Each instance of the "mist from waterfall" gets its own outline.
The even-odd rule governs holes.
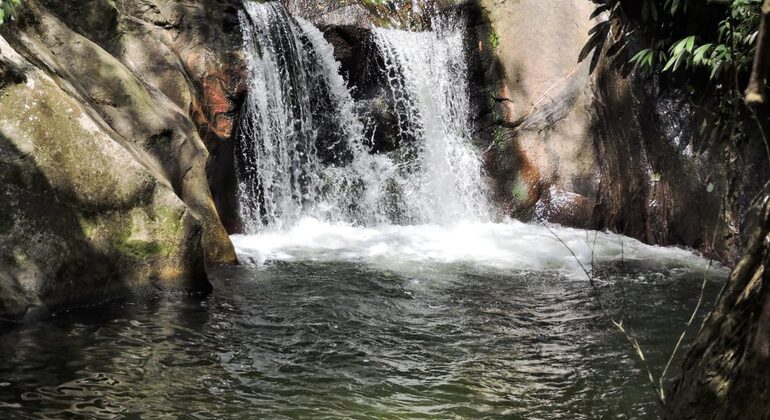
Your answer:
[[[466,62],[463,45],[464,28],[459,24],[437,20],[435,31],[415,33],[393,30],[376,30],[373,37],[385,64],[382,70],[387,77],[402,143],[401,151],[389,154],[372,153],[364,136],[364,124],[334,58],[334,50],[316,27],[300,18],[290,16],[279,3],[248,3],[241,17],[247,54],[249,93],[244,109],[237,149],[239,214],[247,233],[291,228],[304,218],[314,218],[326,222],[370,226],[386,224],[444,224],[463,219],[487,220],[486,190],[480,158],[472,146]]]

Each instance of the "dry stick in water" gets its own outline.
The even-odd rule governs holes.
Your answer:
[[[702,304],[706,286],[713,263],[710,259],[708,268],[703,280],[699,298],[695,308],[692,313],[670,356],[664,369],[658,380],[657,386],[655,379],[644,352],[638,340],[633,333],[628,331],[623,324],[623,321],[618,322],[606,311],[602,302],[600,294],[593,275],[585,267],[571,248],[545,223],[541,219],[540,223],[568,250],[587,277],[592,288],[597,302],[604,316],[608,318],[613,325],[624,335],[638,357],[642,362],[645,368],[649,381],[658,400],[661,405],[665,406],[665,400],[664,381],[667,373],[680,348],[683,341]],[[596,233],[593,244],[591,260],[593,265],[594,259],[594,251],[596,244]]]

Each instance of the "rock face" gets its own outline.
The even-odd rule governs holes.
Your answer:
[[[319,27],[344,26],[352,26],[360,28],[388,27],[417,30],[429,28],[431,19],[439,10],[465,2],[467,0],[390,0],[386,1],[350,0],[283,0],[281,1],[290,13],[309,20]]]
[[[237,10],[229,2],[212,0],[186,4],[157,0],[79,1],[29,0],[18,12],[16,22],[0,29],[0,169],[0,303],[0,314],[22,315],[28,308],[69,304],[82,299],[94,299],[144,285],[201,290],[208,288],[203,263],[234,263],[235,253],[218,215],[208,184],[209,151],[228,147],[241,91],[238,60]]]
[[[735,262],[740,250],[739,233],[748,200],[761,192],[770,170],[762,152],[762,140],[750,142],[733,151],[702,145],[710,143],[697,133],[700,122],[705,117],[691,104],[677,98],[686,97],[656,79],[633,74],[626,79],[610,68],[602,43],[593,43],[589,31],[603,24],[602,17],[590,18],[596,6],[590,0],[567,0],[556,3],[528,0],[479,0],[480,21],[475,24],[476,50],[479,67],[478,80],[485,85],[485,98],[477,98],[480,129],[493,145],[486,158],[497,201],[503,204],[506,213],[522,219],[545,220],[582,228],[609,229],[655,244],[692,246],[730,264]],[[740,158],[757,177],[745,177],[746,170],[725,163]]]

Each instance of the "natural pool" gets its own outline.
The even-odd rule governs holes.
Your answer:
[[[659,418],[655,397],[624,337],[607,323],[585,278],[581,278],[568,252],[541,227],[516,223],[459,227],[438,240],[429,228],[349,229],[307,221],[297,230],[282,235],[235,238],[244,266],[212,270],[213,294],[203,299],[154,291],[91,308],[70,311],[41,322],[5,327],[0,337],[0,418],[233,418],[493,418],[534,419]],[[652,368],[658,373],[697,301],[707,264],[683,251],[647,247],[627,238],[598,234],[595,247],[593,233],[560,228],[556,232],[582,257],[593,248],[595,263],[603,272],[599,285],[603,301],[615,317],[625,313],[627,325],[635,331],[648,354]],[[706,290],[705,307],[711,307],[726,272],[715,268]],[[522,270],[505,267],[497,256],[506,256]],[[479,252],[482,243],[495,244]]]

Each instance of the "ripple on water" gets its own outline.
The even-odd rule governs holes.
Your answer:
[[[553,273],[469,272],[430,269],[422,273],[378,269],[366,262],[302,261],[251,268],[223,269],[214,273],[215,292],[204,301],[162,294],[112,303],[86,311],[63,314],[48,321],[17,327],[0,335],[0,375],[0,418],[175,418],[183,415],[190,418],[514,418],[580,419],[617,417],[657,418],[655,400],[622,336],[613,331],[601,315],[586,283]],[[617,270],[600,287],[613,313],[623,312],[647,347],[650,363],[659,368],[696,298],[702,274],[691,270],[646,272],[646,281],[640,281],[638,267],[625,273]],[[709,297],[713,297],[720,284],[709,282]]]

